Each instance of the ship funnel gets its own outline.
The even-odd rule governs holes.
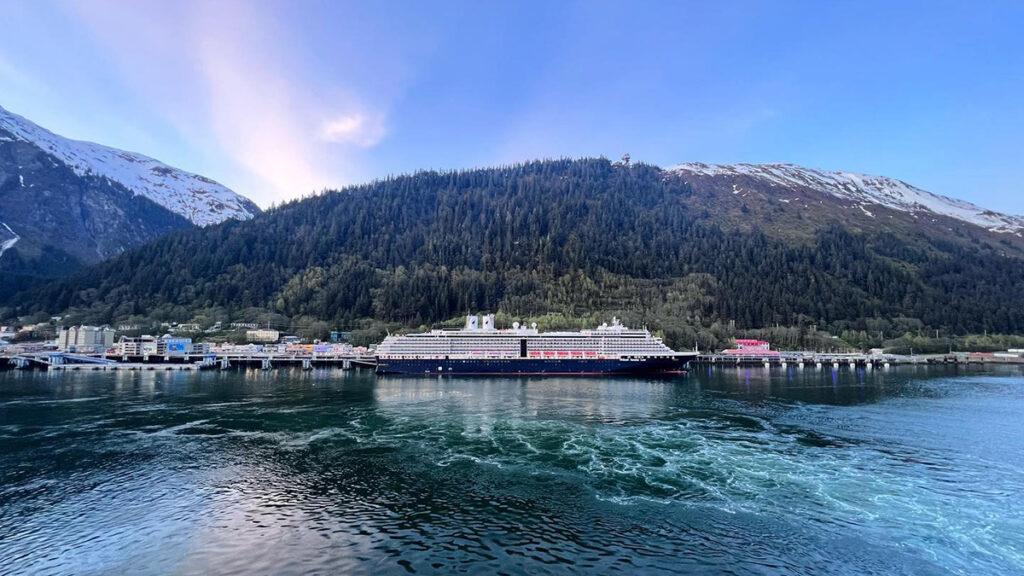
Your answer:
[[[483,316],[483,323],[482,330],[494,330],[495,328],[494,322],[496,317],[492,314],[488,314]]]
[[[465,329],[468,330],[478,330],[478,315],[468,315],[466,318],[466,322]]]

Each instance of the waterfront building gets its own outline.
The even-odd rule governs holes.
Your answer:
[[[57,346],[59,350],[75,352],[102,352],[109,348],[113,345],[115,332],[112,328],[105,326],[100,327],[83,325],[61,328],[58,333]]]
[[[770,343],[766,341],[754,339],[736,339],[735,342],[736,347],[724,350],[722,354],[737,356],[755,356],[759,357],[772,356],[778,356],[780,352],[770,349]]]
[[[116,354],[123,356],[141,356],[156,355],[158,351],[158,343],[156,338],[150,335],[145,335],[138,337],[132,337],[122,336],[115,347]]]
[[[192,350],[192,342],[191,338],[175,337],[166,334],[157,341],[157,350],[156,354],[160,356],[181,356],[190,354]]]

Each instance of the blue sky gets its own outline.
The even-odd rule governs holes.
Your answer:
[[[682,162],[783,162],[893,176],[923,188],[1007,212],[1024,213],[1024,33],[1024,2],[601,2],[469,2],[213,1],[87,0],[67,2],[0,0],[4,32],[0,37],[0,105],[61,134],[132,150],[216,179],[264,205],[316,191],[424,168],[466,168],[548,157],[632,154],[632,158],[664,166]]]

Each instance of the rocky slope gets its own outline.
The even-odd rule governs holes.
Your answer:
[[[251,201],[206,178],[175,169],[150,158],[96,144],[65,139],[0,108],[0,290],[9,291],[35,277],[63,276],[83,266],[93,264],[175,230],[220,222],[226,219],[249,219],[260,211]]]
[[[1004,214],[982,208],[968,202],[928,192],[892,178],[839,171],[825,171],[788,164],[742,164],[722,165],[698,163],[684,163],[667,169],[667,171],[690,179],[706,178],[727,181],[733,184],[733,193],[742,194],[751,187],[769,188],[777,197],[780,202],[789,203],[800,198],[785,198],[785,192],[815,191],[845,201],[868,216],[873,216],[872,207],[879,206],[913,215],[926,217],[936,215],[952,218],[995,232],[1013,234],[1021,238],[1024,228],[1024,217]]]
[[[0,107],[0,143],[5,144],[18,141],[29,143],[52,157],[55,161],[69,167],[77,176],[93,176],[110,180],[123,186],[134,194],[142,196],[200,226],[217,223],[227,219],[246,220],[260,212],[254,203],[213,180],[172,167],[140,154],[128,152],[89,142],[73,140],[57,135],[27,120]]]

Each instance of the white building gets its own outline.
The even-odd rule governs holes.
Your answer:
[[[107,326],[99,327],[83,325],[60,329],[57,341],[58,349],[63,351],[84,352],[102,352],[113,346],[115,330]]]
[[[247,330],[246,335],[247,340],[251,342],[264,343],[272,343],[277,342],[280,337],[279,331],[270,329],[256,329],[254,330]]]
[[[130,337],[122,336],[117,345],[116,350],[117,354],[123,356],[145,356],[157,354],[158,348],[158,343],[155,337],[148,335],[144,335],[139,337]]]

